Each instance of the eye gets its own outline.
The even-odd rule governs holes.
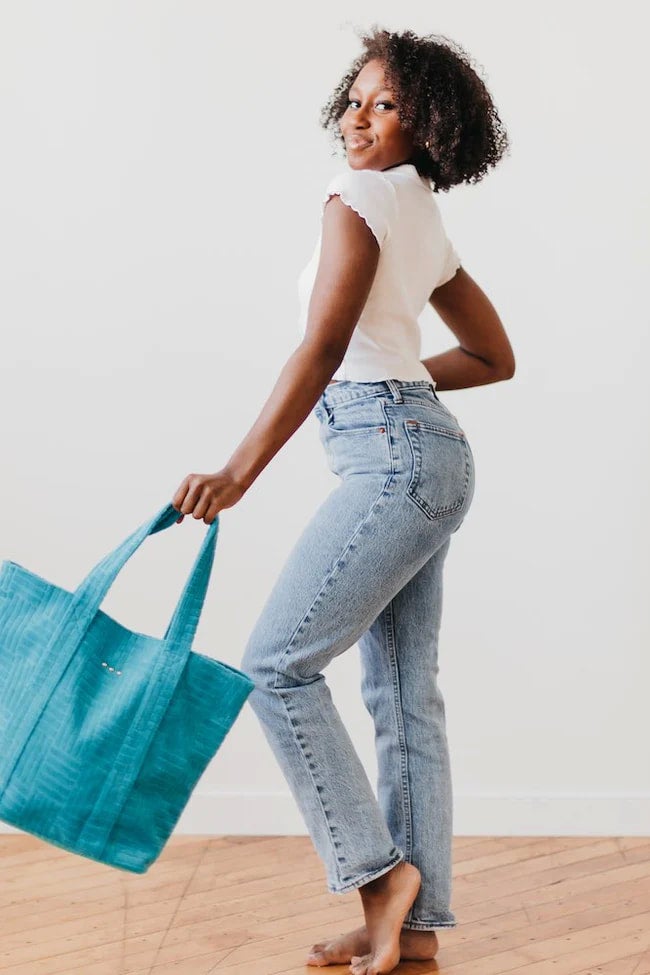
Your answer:
[[[394,105],[388,101],[384,100],[376,103],[378,105],[386,105],[390,109],[394,108]],[[348,99],[348,106],[354,103],[359,101],[355,99]]]

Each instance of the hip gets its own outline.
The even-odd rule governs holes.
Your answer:
[[[375,382],[334,381],[325,388],[314,408],[319,424],[319,435],[331,471],[345,481],[355,477],[361,488],[360,477],[380,482],[400,493],[426,522],[446,517],[464,516],[474,492],[474,460],[468,439],[457,418],[440,400],[432,384],[422,380],[383,380]]]

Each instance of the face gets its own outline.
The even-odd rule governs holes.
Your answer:
[[[381,170],[410,161],[414,145],[411,137],[398,120],[396,104],[391,89],[386,87],[382,62],[374,58],[365,64],[356,77],[348,93],[348,107],[338,122],[345,142],[348,164],[352,169],[370,169]]]

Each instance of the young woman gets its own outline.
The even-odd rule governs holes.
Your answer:
[[[434,192],[477,180],[502,157],[509,144],[488,91],[461,49],[445,40],[375,29],[362,37],[364,48],[323,109],[322,123],[344,143],[348,167],[326,187],[320,236],[313,256],[300,278],[302,341],[288,361],[253,427],[222,470],[210,475],[188,474],[172,499],[179,512],[211,523],[219,511],[235,504],[308,415],[314,411],[330,468],[340,479],[295,544],[249,638],[241,666],[256,682],[249,699],[292,791],[325,868],[330,893],[359,890],[366,924],[332,941],[314,945],[306,963],[317,966],[349,962],[354,975],[385,975],[403,959],[433,959],[438,946],[435,928],[457,925],[450,907],[452,862],[452,790],[443,698],[437,681],[443,569],[451,538],[463,522],[474,494],[474,462],[467,435],[436,393],[509,379],[514,373],[514,354],[494,307],[464,268],[442,225]],[[375,723],[378,770],[377,800],[322,674],[332,659],[355,644],[361,649],[363,701]],[[421,361],[418,318],[428,299],[460,343],[445,353]]]

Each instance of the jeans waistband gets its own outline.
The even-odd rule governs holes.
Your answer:
[[[390,396],[394,402],[403,402],[405,398],[410,399],[419,397],[427,399],[433,397],[438,400],[433,382],[425,380],[405,380],[388,379],[372,382],[361,382],[345,380],[326,386],[321,396],[322,401],[329,406],[353,400],[384,396]]]

